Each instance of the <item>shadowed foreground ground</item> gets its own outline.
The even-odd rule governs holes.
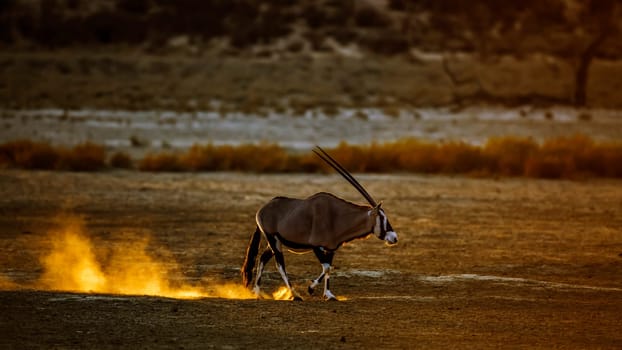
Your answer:
[[[47,249],[48,233],[59,226],[59,213],[83,216],[87,234],[96,244],[96,250],[109,248],[134,235],[150,235],[153,255],[168,253],[180,266],[177,278],[204,285],[214,280],[236,282],[247,240],[254,227],[254,210],[274,195],[305,196],[324,189],[360,203],[355,193],[337,176],[208,174],[158,174],[119,172],[93,174],[7,171],[0,172],[0,303],[0,348],[261,348],[618,348],[622,342],[618,321],[622,312],[622,199],[619,181],[554,182],[519,179],[490,180],[399,175],[385,176],[361,175],[361,181],[384,206],[401,238],[398,246],[390,249],[374,238],[346,245],[336,254],[332,291],[347,301],[325,302],[310,296],[303,302],[211,299],[181,300],[156,297],[110,295],[42,290],[39,280],[43,272],[39,258]],[[294,284],[301,292],[320,269],[313,256],[287,254],[286,261]],[[278,274],[269,266],[263,289],[270,291],[281,285]]]
[[[500,347],[559,348],[616,348],[622,339],[619,333],[619,316],[622,311],[622,292],[572,292],[543,291],[532,293],[509,286],[494,286],[495,293],[508,296],[488,296],[481,292],[480,283],[466,283],[442,291],[426,288],[416,288],[414,299],[365,299],[331,303],[319,301],[306,302],[244,301],[211,299],[191,301],[141,297],[119,297],[37,292],[0,292],[5,316],[1,326],[3,347],[26,348],[74,347],[87,348],[306,348],[426,348],[457,347],[496,348]]]

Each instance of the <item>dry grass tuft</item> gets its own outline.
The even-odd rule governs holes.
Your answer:
[[[35,169],[48,170],[55,169],[60,156],[59,151],[46,143],[34,142],[27,140],[17,140],[0,145],[0,165],[3,167],[11,167],[27,169]]]
[[[109,165],[114,168],[121,169],[132,169],[134,165],[131,156],[124,152],[115,152],[111,157],[109,161]]]
[[[142,171],[159,172],[178,172],[187,170],[182,165],[177,155],[170,153],[162,153],[158,154],[148,154],[140,161],[138,165],[138,169]]]
[[[57,165],[57,169],[75,171],[95,171],[104,169],[106,166],[106,153],[103,146],[94,144],[89,142],[79,144],[70,149],[60,149],[59,153],[61,156]]]
[[[620,177],[622,168],[622,144],[597,144],[587,136],[581,135],[568,136],[547,140],[526,162],[524,175],[533,177],[548,178],[572,178],[589,176],[608,177]]]
[[[9,167],[38,170],[58,170],[81,171],[95,171],[104,169],[106,166],[106,155],[104,147],[89,142],[77,145],[72,148],[54,147],[48,144],[26,140],[19,140],[0,145],[0,165],[3,167]]]
[[[520,176],[525,175],[525,165],[529,159],[535,155],[539,147],[537,143],[533,140],[528,138],[506,137],[499,138],[490,138],[484,147],[483,154],[488,159],[489,173],[505,176]]]
[[[184,154],[180,155],[180,161],[186,169],[194,171],[240,171],[263,172],[282,172],[299,170],[292,157],[281,147],[275,144],[262,143],[258,145],[247,144],[236,146],[227,145],[217,146],[211,144],[203,145],[194,145]]]

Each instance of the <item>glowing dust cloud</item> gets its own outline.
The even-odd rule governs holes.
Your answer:
[[[49,238],[51,242],[49,253],[40,259],[44,271],[38,284],[39,288],[54,290],[74,291],[79,292],[159,296],[184,299],[211,297],[233,299],[255,299],[255,295],[243,286],[231,283],[210,285],[202,287],[198,287],[183,283],[172,284],[168,277],[177,267],[176,263],[170,259],[158,260],[147,253],[149,239],[139,238],[114,245],[110,250],[105,265],[98,261],[93,243],[84,233],[83,225],[79,219],[68,220],[62,230],[50,233]]]
[[[13,290],[18,288],[18,285],[7,277],[3,276],[5,275],[0,274],[0,290]]]
[[[293,295],[292,294],[288,288],[284,286],[282,286],[276,291],[272,293],[272,298],[275,300],[288,300],[293,299]]]
[[[283,286],[279,288],[279,289],[272,293],[272,299],[277,300],[293,300],[293,296],[289,289],[287,287]],[[341,301],[345,301],[349,299],[346,297],[339,296],[338,295],[337,300]]]
[[[60,232],[51,242],[52,250],[49,255],[42,257],[41,262],[44,268],[44,272],[41,278],[44,285],[52,289],[84,291],[101,291],[105,289],[107,284],[106,278],[95,258],[90,242],[76,232],[77,224],[73,223],[64,232]]]

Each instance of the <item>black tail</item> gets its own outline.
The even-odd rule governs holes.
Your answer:
[[[251,237],[246,253],[246,257],[242,266],[241,272],[244,285],[247,287],[249,286],[252,280],[253,276],[253,270],[255,265],[258,252],[259,248],[259,244],[261,239],[261,232],[258,226],[255,232]]]

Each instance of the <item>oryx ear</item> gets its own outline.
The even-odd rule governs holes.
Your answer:
[[[368,213],[370,215],[378,215],[379,212],[381,208],[381,204],[383,203],[380,203],[370,209]]]
[[[380,207],[378,206],[380,205],[376,205],[376,206],[371,208],[368,212],[368,216],[377,216],[379,212]]]

